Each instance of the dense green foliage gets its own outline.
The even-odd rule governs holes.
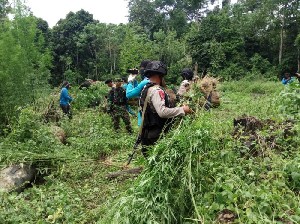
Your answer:
[[[44,39],[39,29],[37,29],[37,20],[32,16],[30,16],[26,10],[18,7],[13,21],[5,20],[0,22],[0,126],[10,123],[18,112],[18,108],[30,103],[34,103],[42,94],[46,94],[48,91],[48,79],[50,74],[49,69],[51,65],[51,57],[49,51],[44,46]]]
[[[146,59],[158,59],[164,61],[168,66],[170,70],[168,81],[175,83],[178,81],[178,74],[183,67],[191,67],[197,62],[199,66],[199,74],[208,72],[226,79],[236,79],[249,74],[275,78],[281,75],[283,71],[295,72],[299,67],[299,45],[297,37],[299,33],[299,0],[288,1],[284,0],[259,2],[247,0],[240,1],[233,5],[228,1],[222,1],[222,4],[212,7],[209,1],[145,1],[129,1],[129,23],[116,25],[112,24],[105,24],[93,19],[93,15],[83,10],[76,12],[71,12],[58,22],[53,28],[49,28],[46,21],[34,18],[20,1],[16,1],[16,7],[12,12],[17,16],[10,22],[6,17],[11,8],[6,0],[1,2],[1,42],[6,44],[1,48],[3,57],[1,70],[4,74],[0,78],[5,80],[1,83],[11,82],[7,78],[19,73],[33,81],[25,81],[36,85],[39,79],[47,83],[49,75],[48,69],[51,68],[50,84],[57,86],[66,79],[79,85],[86,78],[97,80],[104,80],[111,76],[124,76],[127,68],[138,67],[141,60]],[[25,33],[30,31],[29,39],[24,42],[23,38]],[[11,69],[13,63],[15,71],[5,71]],[[26,53],[20,54],[19,47]],[[52,55],[52,64],[48,55]],[[23,103],[14,103],[20,107]],[[44,86],[38,83],[37,87]],[[43,60],[35,62],[39,58]],[[1,114],[2,120],[5,115]],[[2,88],[6,92],[7,88]]]
[[[281,105],[280,109],[282,114],[286,117],[292,119],[299,119],[300,117],[300,103],[299,90],[300,86],[299,82],[295,81],[285,87],[285,89],[281,92],[280,97],[281,95],[281,99],[284,103]]]

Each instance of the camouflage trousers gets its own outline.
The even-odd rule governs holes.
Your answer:
[[[111,117],[112,115],[113,126],[114,124],[114,128],[117,132],[120,128],[120,118],[122,118],[122,119],[125,124],[126,130],[130,133],[132,133],[132,131],[130,119],[129,114],[127,110],[125,105],[114,105],[110,113]]]

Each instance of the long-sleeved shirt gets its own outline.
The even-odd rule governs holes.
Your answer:
[[[148,78],[144,78],[140,83],[135,86],[135,83],[133,82],[129,82],[127,85],[126,93],[126,97],[129,99],[137,97],[140,97],[141,93],[145,85],[150,82]],[[138,113],[138,126],[142,125],[141,124],[142,118],[142,114],[140,110]]]
[[[149,88],[148,92],[150,95],[150,106],[152,110],[154,109],[161,118],[172,118],[178,116],[184,116],[185,114],[183,107],[176,107],[172,108],[166,107],[165,102],[165,92],[161,89],[158,87],[153,87]]]
[[[290,83],[296,80],[295,79],[294,77],[289,78],[291,79],[287,79],[283,78],[281,82],[283,82],[281,83],[285,85]]]
[[[136,114],[132,109],[130,106],[131,105],[126,104],[126,109],[131,115],[136,116]],[[123,87],[127,92],[127,88],[128,84],[126,83],[125,83],[122,85],[122,89]]]
[[[70,95],[69,97],[68,90],[66,87],[63,87],[61,91],[60,98],[60,105],[68,105],[73,99]]]
[[[144,78],[137,86],[134,86],[134,82],[130,82],[127,84],[126,93],[126,97],[129,99],[133,98],[138,97],[140,96],[143,89],[146,84],[150,82],[148,78]]]

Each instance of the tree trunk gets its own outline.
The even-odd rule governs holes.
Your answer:
[[[116,69],[116,53],[114,49],[114,72]]]
[[[284,31],[284,16],[282,19],[282,24],[280,32],[280,39],[279,54],[279,64],[283,63],[282,62],[283,45]]]
[[[111,75],[113,70],[112,63],[112,54],[111,47],[110,38],[109,41],[108,46],[109,44],[108,48],[109,48],[110,62],[110,73]]]
[[[300,70],[300,49],[298,47],[298,69],[297,71],[299,74]]]
[[[198,76],[198,63],[196,61],[194,68],[194,76]]]
[[[98,79],[98,68],[97,70],[98,65],[97,67],[98,58],[96,49],[94,50],[95,52],[95,77],[97,81]]]

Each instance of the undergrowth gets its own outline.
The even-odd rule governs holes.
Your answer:
[[[106,173],[120,170],[133,146],[136,136],[127,134],[124,125],[119,133],[114,132],[110,116],[102,111],[100,107],[88,108],[88,104],[82,98],[94,100],[92,92],[71,89],[69,93],[75,96],[72,121],[65,116],[58,122],[45,123],[43,116],[46,103],[54,99],[37,101],[38,105],[29,106],[22,109],[19,119],[5,136],[0,137],[0,167],[18,163],[28,163],[39,165],[39,172],[48,174],[44,177],[44,183],[33,183],[32,187],[20,193],[0,193],[0,223],[198,223],[220,223],[222,213],[230,211],[233,215],[232,223],[300,223],[299,194],[300,173],[299,164],[300,158],[297,146],[299,142],[299,122],[294,115],[293,129],[297,134],[283,139],[282,130],[273,133],[276,137],[276,143],[280,144],[280,150],[270,150],[263,156],[244,156],[238,149],[242,144],[232,137],[233,129],[233,119],[242,115],[255,117],[259,119],[271,119],[275,122],[282,122],[289,118],[290,111],[288,105],[297,101],[297,95],[293,93],[292,100],[283,101],[281,97],[288,97],[280,91],[288,91],[279,83],[261,80],[245,81],[220,83],[221,106],[208,111],[200,111],[195,115],[184,117],[177,126],[154,146],[147,161],[139,153],[131,166],[143,164],[144,170],[137,179],[115,180],[106,179]],[[66,135],[66,143],[62,144],[51,132],[52,125],[62,128]],[[132,117],[132,123],[135,133],[138,133],[137,120]],[[265,146],[257,145],[257,147],[265,150]],[[101,98],[105,92],[102,85]]]

